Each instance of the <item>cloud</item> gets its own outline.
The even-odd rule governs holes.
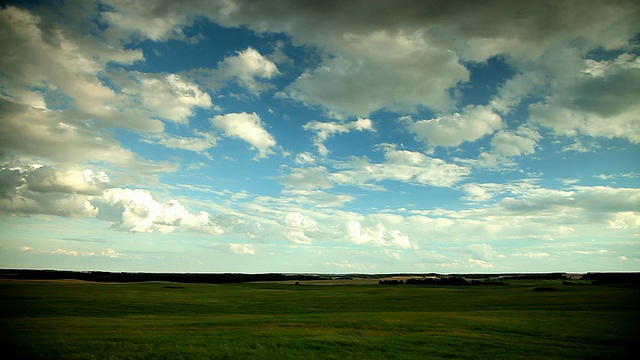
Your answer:
[[[252,47],[249,47],[242,51],[238,51],[235,55],[226,57],[217,63],[216,68],[195,68],[187,70],[181,72],[181,75],[200,85],[209,91],[218,92],[229,83],[232,82],[247,89],[251,94],[258,95],[274,87],[268,81],[283,74],[278,69],[276,64]],[[233,96],[239,96],[247,99],[247,96],[237,95]],[[276,52],[281,51],[276,48]]]
[[[51,164],[62,164],[61,167],[66,167],[70,164],[101,163],[115,168],[121,182],[143,179],[147,182],[153,182],[158,173],[169,173],[177,170],[178,165],[167,161],[153,161],[142,158],[131,150],[123,148],[119,142],[112,137],[111,133],[102,129],[96,129],[90,124],[74,123],[65,111],[38,109],[10,102],[0,98],[0,112],[3,116],[3,124],[0,128],[0,160],[9,167],[22,168],[36,162]]]
[[[379,109],[401,110],[407,112],[422,106],[441,112],[451,110],[457,101],[449,90],[469,80],[469,72],[463,64],[470,62],[482,62],[499,55],[519,72],[516,77],[535,81],[552,78],[569,79],[575,75],[575,66],[588,51],[600,48],[607,50],[629,46],[628,40],[636,34],[638,7],[632,2],[598,3],[588,7],[567,6],[553,1],[541,1],[534,3],[497,0],[482,3],[466,2],[445,3],[426,1],[403,3],[366,2],[361,6],[330,1],[319,4],[306,3],[293,7],[286,1],[271,1],[265,5],[250,1],[236,0],[209,4],[197,2],[174,4],[168,1],[161,1],[149,6],[123,2],[110,2],[101,17],[113,28],[113,32],[161,41],[170,38],[183,38],[182,28],[191,24],[200,16],[227,27],[245,26],[258,33],[283,33],[290,36],[294,45],[311,45],[319,52],[320,60],[316,67],[305,71],[287,87],[286,94],[302,102],[322,106],[337,116],[365,116]],[[505,91],[495,104],[501,111],[508,111],[523,98],[532,95],[531,90],[543,90],[520,83],[519,91]]]
[[[308,203],[318,208],[329,207],[342,207],[347,203],[352,202],[355,198],[354,196],[346,194],[336,194],[327,192],[322,190],[315,189],[307,190],[309,189],[292,188],[282,190],[282,195],[294,196],[301,199],[306,199]]]
[[[495,266],[493,264],[486,261],[474,259],[469,259],[468,262],[473,266],[478,266],[484,268],[495,268]]]
[[[485,261],[490,261],[498,259],[496,258],[504,257],[504,255],[501,255],[494,250],[491,245],[485,244],[474,244],[466,246],[466,250],[472,254],[474,259],[484,260]]]
[[[42,193],[61,193],[93,195],[99,194],[109,184],[110,180],[107,174],[101,171],[96,173],[90,169],[85,169],[81,171],[79,169],[67,170],[57,170],[49,166],[39,166],[34,169],[29,171],[25,179],[27,188],[32,191]]]
[[[84,124],[80,125],[69,122],[63,111],[38,109],[10,102],[0,98],[0,111],[3,115],[3,125],[0,129],[0,156],[21,155],[63,162],[72,161],[76,162],[101,161],[123,165],[133,163],[136,158],[135,154],[129,150],[122,148],[118,142],[106,136],[100,136]]]
[[[323,189],[332,188],[333,186],[332,182],[329,180],[330,174],[327,168],[323,166],[316,166],[318,167],[297,168],[290,174],[280,176],[279,182],[289,188],[293,188],[303,190]]]
[[[473,2],[447,3],[424,1],[405,3],[366,2],[366,8],[331,2],[290,7],[286,1],[259,5],[237,0],[223,15],[213,14],[208,16],[228,26],[243,24],[258,32],[286,32],[299,44],[313,44],[326,55],[316,68],[302,74],[288,89],[289,96],[305,102],[324,106],[331,112],[343,115],[365,116],[374,110],[386,107],[408,109],[417,105],[445,111],[453,102],[447,90],[468,80],[468,73],[461,61],[481,62],[495,56],[502,56],[526,76],[532,70],[548,71],[552,77],[559,75],[573,76],[569,70],[577,57],[599,47],[610,49],[624,47],[637,31],[638,7],[631,2],[600,3],[587,7],[568,6],[553,1],[527,2],[513,2],[496,0],[477,4]],[[417,81],[425,77],[430,81]],[[535,63],[543,65],[535,69]]]
[[[501,117],[493,111],[491,107],[470,105],[463,109],[462,113],[456,113],[452,115],[439,117],[433,119],[413,121],[409,118],[400,119],[410,132],[414,134],[417,140],[423,141],[428,145],[433,147],[438,146],[450,147],[457,146],[466,141],[474,141],[482,137],[493,133],[503,127],[503,123]]]
[[[112,222],[119,229],[132,232],[152,232],[156,229],[162,233],[170,233],[179,227],[204,233],[217,235],[223,233],[223,229],[210,220],[210,216],[205,210],[197,214],[190,213],[178,200],[171,200],[163,204],[157,201],[149,191],[141,189],[112,188],[104,191],[101,196],[92,199],[92,203],[99,209],[98,218]]]
[[[389,180],[407,183],[415,185],[449,187],[462,180],[470,173],[470,169],[464,166],[448,163],[440,159],[429,157],[421,153],[405,150],[398,150],[393,145],[381,146],[386,160],[382,163],[372,163],[366,158],[336,163],[336,167],[342,169],[331,174],[329,178],[334,183],[342,185],[349,185],[378,190],[383,190],[374,183]]]
[[[326,44],[324,49],[329,54],[317,68],[305,72],[286,88],[286,92],[290,97],[301,102],[320,105],[338,117],[351,116],[366,116],[377,110],[384,109],[399,111],[413,111],[421,106],[441,110],[450,109],[454,103],[448,90],[456,85],[469,79],[469,71],[461,64],[455,52],[451,52],[428,43],[419,32],[412,33],[379,31],[373,31],[367,34],[357,34],[342,28],[344,32],[333,39],[341,39]]]
[[[636,212],[640,211],[640,190],[635,188],[617,188],[602,186],[575,186],[562,191],[533,187],[522,191],[518,199],[509,197],[501,201],[498,205],[505,211],[522,214],[529,213],[558,212],[564,209],[572,209],[601,214]]]
[[[98,176],[89,169],[80,169],[76,168],[63,170],[58,170],[48,166],[37,165],[26,168],[0,168],[0,198],[0,212],[7,214],[50,214],[68,217],[81,216],[94,217],[97,213],[97,209],[90,204],[91,195],[97,195],[109,185],[109,179],[98,172]]]
[[[159,76],[155,74],[130,73],[129,78],[135,77],[135,80],[126,83],[122,90],[124,94],[136,99],[152,116],[181,123],[186,123],[193,114],[196,108],[210,108],[213,106],[210,95],[200,90],[198,86],[182,79],[179,75],[171,74]]]
[[[92,7],[79,6],[68,12],[65,21],[58,21],[53,14],[42,10],[41,16],[35,15],[40,8],[34,7],[31,12],[11,6],[0,9],[0,35],[7,40],[0,45],[0,62],[3,96],[0,100],[0,112],[3,118],[3,125],[0,129],[0,157],[11,162],[37,159],[44,163],[70,163],[103,162],[127,169],[142,175],[168,170],[167,162],[159,163],[141,159],[131,150],[123,148],[108,129],[127,129],[147,133],[157,133],[163,131],[164,125],[152,110],[139,106],[140,99],[111,86],[118,83],[110,69],[133,64],[144,59],[142,50],[123,48],[122,44],[108,42],[106,38],[92,37],[86,16],[96,16],[91,12]],[[177,80],[169,77],[169,82],[173,81],[174,89],[185,90]],[[165,102],[174,105],[171,98],[165,97]]]
[[[110,26],[118,28],[129,34],[133,34],[156,41],[166,39],[170,37],[182,37],[182,26],[186,25],[187,19],[181,14],[177,14],[173,16],[165,12],[161,16],[155,17],[148,16],[154,12],[149,12],[148,4],[140,4],[130,3],[125,5],[127,6],[127,13],[112,11],[104,11],[101,16]],[[111,1],[111,6],[123,4]],[[118,6],[122,9],[123,6]]]
[[[378,224],[371,228],[363,227],[360,221],[354,220],[349,220],[344,226],[344,230],[349,240],[356,244],[370,244],[378,246],[391,246],[403,248],[411,248],[410,238],[397,229],[389,230],[382,224]]]
[[[197,137],[189,137],[170,135],[166,134],[154,137],[151,139],[142,139],[143,142],[162,145],[169,148],[180,149],[188,151],[192,151],[207,156],[206,150],[207,150],[216,146],[219,139],[214,134],[200,132],[196,132]]]
[[[636,101],[640,94],[640,57],[624,53],[614,60],[597,62],[592,60],[586,61],[581,73],[575,72],[575,78],[552,84],[553,96],[548,97],[547,101],[535,103],[528,106],[532,121],[543,126],[551,129],[558,134],[572,136],[578,133],[591,136],[597,136],[609,138],[623,138],[633,143],[640,143],[640,119],[636,116],[640,111],[640,104]]]
[[[638,189],[624,188],[574,186],[561,190],[545,188],[534,183],[508,184],[494,194],[502,198],[494,204],[473,208],[467,208],[459,211],[442,209],[409,211],[405,218],[403,230],[420,245],[425,242],[443,244],[458,243],[489,244],[497,239],[519,241],[525,239],[536,242],[554,240],[610,238],[622,234],[631,234],[638,229],[637,225],[640,202],[638,198]],[[484,260],[479,254],[473,254],[475,259]]]
[[[387,145],[380,147],[385,153],[385,162],[379,163],[371,163],[367,158],[356,158],[346,161],[337,161],[333,163],[336,170],[332,172],[324,166],[301,168],[293,169],[292,173],[280,176],[279,182],[289,188],[302,190],[325,189],[331,188],[335,185],[350,186],[357,186],[364,189],[377,190],[385,190],[375,183],[389,180],[403,182],[418,185],[424,185],[448,187],[462,180],[471,170],[466,167],[447,163],[443,160],[429,157],[421,153],[403,150],[397,150],[394,146]]]
[[[217,115],[211,119],[212,124],[217,128],[222,131],[225,136],[229,137],[238,138],[247,142],[254,148],[258,150],[258,154],[255,158],[264,158],[273,153],[273,149],[277,144],[275,138],[263,127],[263,123],[259,116],[255,113],[250,114],[244,113],[231,113],[223,115]]]
[[[256,251],[254,246],[249,244],[240,244],[230,243],[229,246],[230,251],[235,254],[244,255],[255,255]]]
[[[593,255],[612,254],[616,252],[610,250],[600,249],[602,250],[589,251],[583,250],[573,251],[573,253],[584,255]]]
[[[58,248],[58,249],[48,252],[51,254],[57,255],[76,256],[93,256],[95,252],[80,252],[73,250],[67,250]]]
[[[496,134],[491,140],[491,145],[492,147],[491,154],[500,157],[509,157],[520,156],[526,154],[531,154],[535,152],[536,141],[541,138],[539,134],[533,130],[525,128],[520,128],[515,132],[503,131]]]
[[[519,253],[511,254],[512,256],[525,257],[534,258],[538,258],[551,257],[551,255],[549,253],[545,252],[529,252],[527,253]]]
[[[125,254],[120,253],[110,248],[107,249],[98,253],[93,251],[86,251],[70,250],[59,248],[53,250],[35,249],[29,246],[23,246],[19,249],[22,251],[34,254],[44,254],[59,255],[75,257],[81,256],[84,257],[93,257],[100,256],[112,258],[117,258],[130,257]]]
[[[304,152],[299,154],[298,154],[294,160],[296,164],[303,165],[311,165],[315,164],[317,160],[316,159],[314,155],[309,152]]]
[[[23,175],[23,171],[19,168],[12,168],[2,167],[0,170],[0,199],[10,199],[14,197],[17,193],[19,188],[25,185],[25,180]]]
[[[630,211],[625,211],[614,214],[609,221],[609,228],[614,229],[640,229],[640,215],[638,212]]]
[[[326,122],[312,121],[304,125],[302,129],[309,131],[313,131],[316,133],[314,137],[314,142],[321,156],[325,157],[329,154],[329,150],[324,144],[325,141],[337,134],[349,133],[351,131],[370,131],[374,132],[376,131],[371,120],[369,119],[360,118],[352,122]]]
[[[525,155],[530,155],[535,153],[538,146],[538,141],[543,138],[538,132],[522,125],[516,131],[508,130],[500,131],[493,136],[490,142],[491,148],[487,151],[480,154],[476,160],[461,160],[461,162],[465,162],[479,167],[500,169],[516,165],[512,159]]]
[[[162,131],[163,126],[162,122],[152,119],[146,114],[133,107],[128,106],[130,100],[126,95],[115,91],[104,84],[101,80],[101,76],[108,63],[127,65],[143,59],[143,53],[139,50],[126,50],[119,46],[102,43],[96,38],[87,39],[77,35],[83,33],[72,29],[64,32],[65,24],[42,21],[36,16],[24,10],[9,6],[0,10],[0,35],[5,39],[0,46],[0,66],[3,70],[2,81],[6,93],[10,94],[9,101],[39,109],[54,108],[63,113],[63,122],[77,128],[84,125],[90,119],[94,124],[111,128],[115,127],[154,132]],[[68,99],[59,104],[47,104],[53,99]]]
[[[272,86],[259,80],[260,79],[270,79],[281,74],[276,65],[268,59],[263,56],[255,49],[250,47],[245,50],[238,52],[237,55],[229,57],[218,63],[218,72],[220,72],[222,78],[227,78],[234,79],[239,83],[254,93],[259,93],[264,91]]]
[[[462,185],[462,189],[468,194],[461,199],[476,202],[480,202],[489,200],[493,198],[497,193],[501,192],[504,188],[503,184],[491,183],[467,183]]]
[[[341,262],[326,262],[325,265],[332,268],[339,268],[344,269],[342,268],[351,269],[365,269],[368,267],[362,264],[353,264],[347,260],[345,260]]]
[[[293,243],[308,244],[312,242],[310,235],[311,234],[318,231],[318,224],[313,220],[298,212],[288,212],[281,221],[283,228],[283,235],[285,239]]]
[[[106,250],[101,252],[101,255],[104,256],[112,258],[124,257],[124,254],[118,252],[110,248]]]

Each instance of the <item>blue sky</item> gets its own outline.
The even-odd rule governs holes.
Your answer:
[[[594,2],[546,1],[157,1],[9,2],[0,9],[0,236],[0,267],[87,270],[177,272],[296,272],[351,273],[436,272],[440,273],[640,271],[640,8],[635,1]]]

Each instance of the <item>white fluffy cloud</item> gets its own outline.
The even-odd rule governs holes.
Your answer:
[[[481,153],[476,161],[465,161],[480,167],[491,168],[502,168],[509,167],[514,165],[513,158],[525,155],[530,155],[535,153],[541,136],[538,132],[527,127],[522,126],[515,131],[509,130],[504,130],[497,133],[493,136],[490,142],[491,147],[488,151]]]
[[[160,77],[155,75],[136,73],[136,82],[129,82],[127,86],[123,89],[124,93],[139,99],[140,103],[147,109],[152,116],[181,123],[186,123],[196,107],[209,108],[213,106],[210,96],[206,93],[200,90],[198,86],[182,79],[179,75],[171,74]]]
[[[303,129],[306,130],[315,132],[314,143],[318,149],[320,155],[325,157],[330,153],[324,142],[336,134],[341,134],[348,133],[351,131],[370,131],[374,132],[376,131],[372,121],[369,119],[360,118],[351,122],[325,122],[313,121],[308,123],[303,126]]]
[[[486,106],[475,106],[471,105],[463,109],[462,113],[458,113],[448,116],[443,116],[432,119],[413,121],[410,119],[402,119],[402,121],[410,132],[414,134],[417,140],[424,141],[430,146],[441,146],[450,147],[459,145],[466,141],[474,141],[482,137],[493,133],[503,127],[503,123],[501,117],[493,111],[492,107]]]
[[[474,259],[469,259],[468,262],[469,263],[473,266],[478,266],[484,268],[493,268],[496,266],[491,263],[486,261]]]
[[[397,229],[389,230],[382,224],[378,224],[371,228],[363,227],[359,220],[349,220],[344,226],[347,237],[353,242],[357,244],[371,244],[379,246],[392,246],[402,248],[411,248],[410,238]]]
[[[270,85],[259,80],[262,79],[270,79],[280,74],[276,65],[268,59],[263,56],[255,49],[250,47],[245,50],[238,52],[237,55],[225,58],[222,62],[218,63],[218,70],[221,74],[221,77],[234,79],[239,83],[254,93],[259,93],[269,88]]]
[[[149,191],[141,189],[112,188],[107,190],[98,198],[94,198],[92,203],[100,209],[99,216],[105,220],[112,221],[119,229],[132,232],[150,232],[157,230],[163,233],[169,233],[180,227],[205,233],[214,234],[222,234],[223,230],[210,220],[210,215],[203,210],[198,214],[192,214],[181,204],[176,200],[171,200],[164,204],[157,201]]]
[[[298,212],[288,212],[282,220],[283,230],[283,235],[285,239],[293,243],[309,244],[313,241],[310,237],[313,233],[318,231],[318,224],[312,219]]]
[[[471,172],[468,167],[446,162],[440,159],[430,157],[418,152],[399,150],[392,146],[384,146],[385,162],[381,163],[372,163],[367,159],[356,159],[336,164],[341,170],[330,174],[330,180],[336,184],[356,186],[381,190],[375,183],[387,180],[403,182],[418,185],[426,185],[444,187],[449,187],[464,179]]]
[[[255,158],[264,158],[273,153],[273,149],[277,144],[275,138],[264,128],[263,123],[259,116],[255,113],[246,113],[231,113],[223,115],[217,115],[210,120],[214,126],[222,131],[225,136],[237,138],[244,140],[254,148],[258,150],[258,154]]]
[[[242,255],[255,255],[256,251],[254,246],[250,244],[242,244],[230,243],[229,246],[230,251],[235,254]]]
[[[224,230],[215,223],[205,211],[195,214],[188,211],[178,200],[170,200],[165,203],[158,202],[149,191],[141,189],[131,189],[112,187],[111,180],[106,172],[78,168],[58,169],[48,166],[35,165],[23,168],[0,168],[0,212],[11,215],[20,214],[49,214],[67,217],[93,217],[111,222],[118,229],[134,232],[151,232],[156,230],[166,234],[178,228],[210,234],[220,234]]]

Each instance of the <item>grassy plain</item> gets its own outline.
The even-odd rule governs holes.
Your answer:
[[[409,285],[386,286],[382,285],[332,286],[253,283],[216,285],[154,283],[118,284],[99,284],[75,282],[28,282],[0,281],[0,331],[3,358],[72,359],[416,359],[442,358],[541,359],[636,358],[640,325],[640,288],[627,286],[564,285],[558,282],[512,282],[510,286],[453,287]],[[551,286],[559,290],[552,292],[533,292],[535,286]]]

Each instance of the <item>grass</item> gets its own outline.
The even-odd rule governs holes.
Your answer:
[[[356,359],[490,358],[497,359],[538,358],[578,359],[631,358],[639,350],[636,344],[640,328],[640,290],[636,287],[583,285],[569,286],[547,281],[537,283],[529,281],[500,287],[441,287],[398,285],[321,286],[253,283],[216,285],[150,283],[116,284],[9,282],[0,283],[0,328],[4,358],[67,359]],[[555,287],[557,292],[533,292],[536,286]]]

